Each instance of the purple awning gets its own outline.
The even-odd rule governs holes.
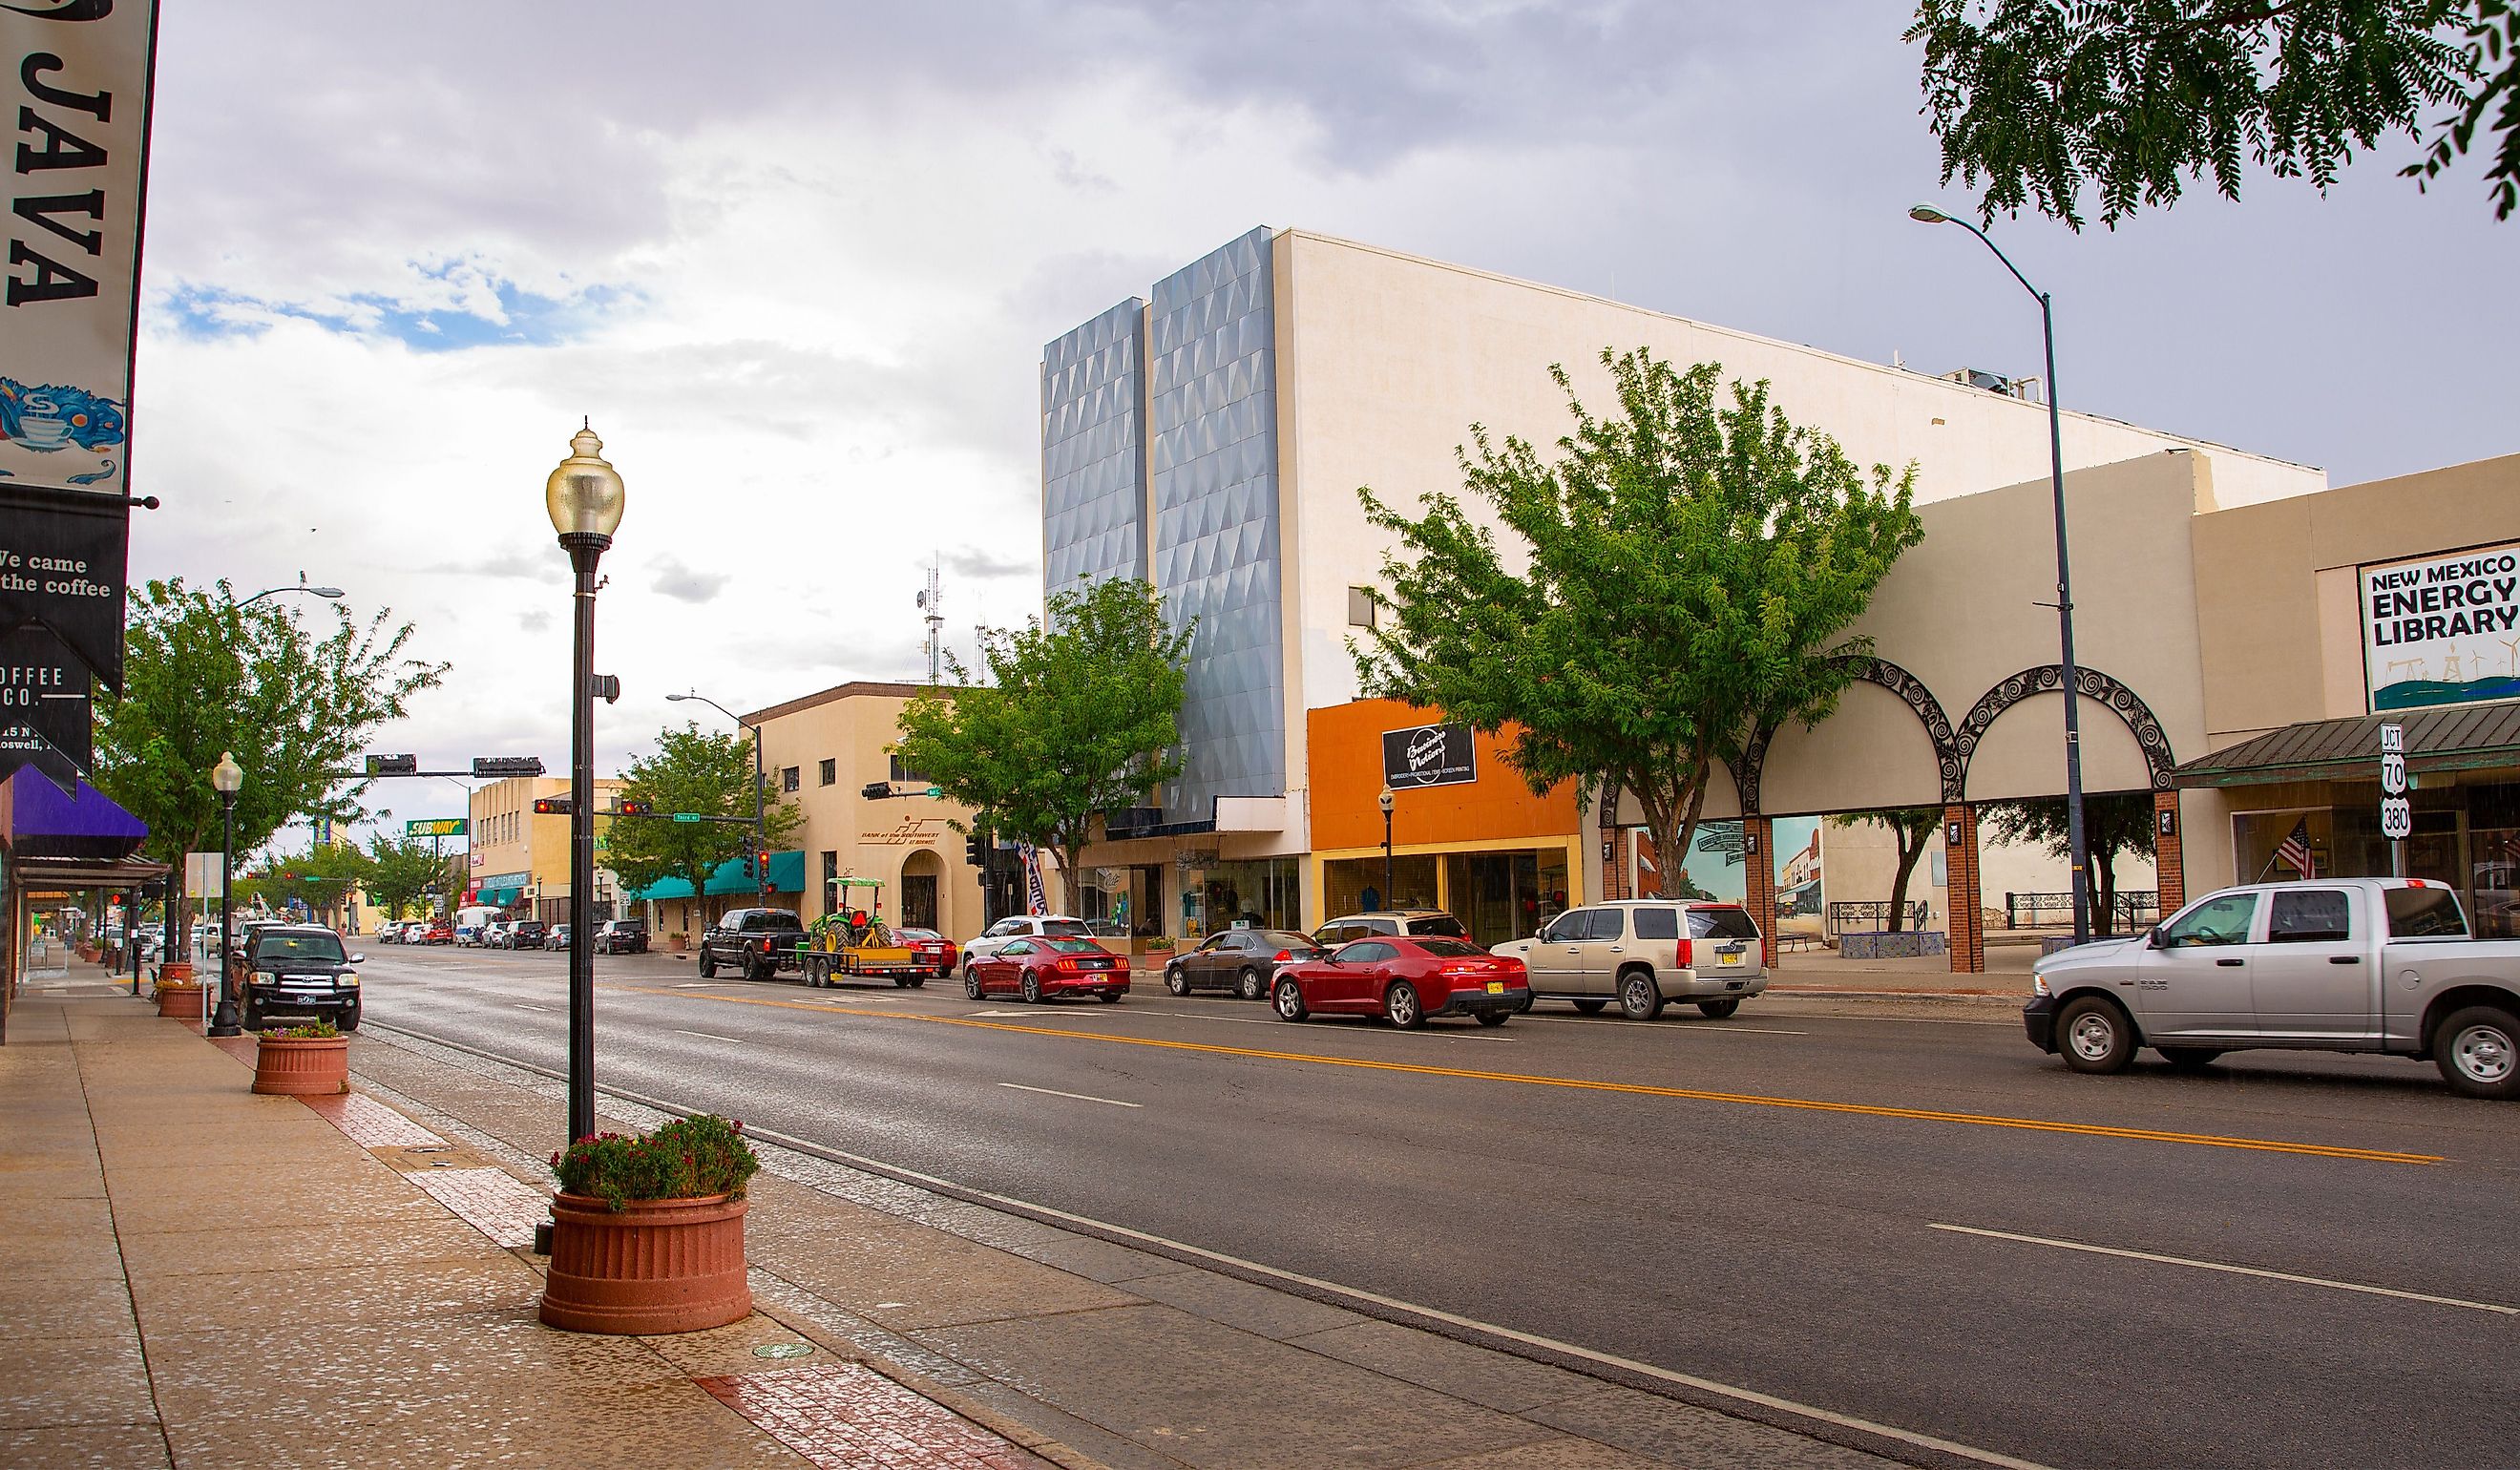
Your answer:
[[[112,861],[131,855],[148,835],[147,825],[81,779],[72,793],[67,795],[32,768],[22,768],[0,786],[0,831],[13,857]]]

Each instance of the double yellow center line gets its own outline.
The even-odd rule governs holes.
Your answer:
[[[1929,1109],[1917,1109],[1545,1075],[1490,1071],[1098,1033],[958,1016],[844,1009],[831,1004],[608,984],[604,988],[627,993],[849,1015],[856,1018],[950,1025],[1025,1035],[1260,1060],[1707,1102],[2266,1152],[2379,1163],[2428,1165],[2446,1162],[2442,1156],[2323,1144],[2108,1126]]]

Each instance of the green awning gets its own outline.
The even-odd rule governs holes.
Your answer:
[[[510,888],[484,889],[478,890],[477,901],[481,906],[504,907],[514,904],[521,896],[522,888]]]
[[[778,893],[803,893],[805,886],[805,854],[802,849],[772,853],[768,867],[771,890]]]

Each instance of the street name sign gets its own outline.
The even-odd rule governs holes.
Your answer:
[[[405,777],[418,775],[417,756],[412,754],[365,755],[365,774],[372,777]]]
[[[544,767],[539,757],[476,757],[471,762],[472,775],[485,778],[527,777],[543,775]]]

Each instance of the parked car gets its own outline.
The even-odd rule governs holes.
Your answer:
[[[1298,931],[1235,927],[1210,935],[1197,949],[1175,957],[1164,968],[1165,987],[1175,996],[1186,996],[1198,989],[1227,989],[1245,1001],[1261,1001],[1270,995],[1271,980],[1281,965],[1320,958],[1328,951]]]
[[[1615,1001],[1627,1018],[1645,1022],[1658,1016],[1666,1002],[1692,1003],[1709,1018],[1731,1018],[1745,999],[1763,993],[1769,984],[1764,938],[1745,909],[1735,904],[1642,900],[1613,902],[1566,911],[1551,920],[1534,938],[1496,946],[1493,952],[1524,962],[1533,998],[1570,1001],[1583,1013],[1597,1013]]]
[[[365,957],[345,954],[340,936],[319,925],[257,925],[251,942],[245,951],[243,1025],[259,1030],[272,1015],[313,1015],[326,1018],[344,1031],[356,1030],[361,1014],[360,978],[354,968]]]
[[[711,978],[720,966],[735,968],[749,980],[769,980],[782,968],[795,968],[800,962],[796,952],[807,936],[793,910],[747,908],[730,910],[701,937],[698,960],[698,975]]]
[[[398,921],[379,924],[373,937],[376,943],[380,945],[401,943],[402,926]]]
[[[1463,938],[1376,936],[1352,941],[1320,958],[1290,963],[1278,970],[1272,985],[1272,1006],[1281,1019],[1300,1022],[1315,1013],[1379,1015],[1401,1029],[1416,1029],[1431,1017],[1468,1014],[1484,1026],[1501,1026],[1528,1003],[1529,993],[1525,968],[1518,958],[1489,954]]]
[[[502,947],[518,951],[542,949],[551,926],[544,921],[531,919],[519,919],[508,925]]]
[[[1330,949],[1358,938],[1372,936],[1433,936],[1468,939],[1468,931],[1456,917],[1439,910],[1409,910],[1361,913],[1334,918],[1317,928],[1310,937],[1316,945]]]
[[[455,941],[454,927],[445,920],[440,919],[427,925],[421,943],[431,945],[452,945]]]
[[[2081,1073],[2116,1073],[2145,1045],[2155,1048],[2177,1068],[2199,1068],[2229,1049],[2276,1047],[2381,1053],[2432,1060],[2452,1091],[2471,1097],[2520,1098],[2520,941],[2473,939],[2453,889],[2420,879],[2323,879],[2242,886],[2206,895],[2140,936],[2079,946],[2043,958],[2033,967],[2033,997],[2022,1012],[2029,1040]]]
[[[613,919],[603,922],[593,934],[592,947],[596,954],[645,954],[650,949],[646,921],[637,919]]]
[[[918,927],[898,927],[893,930],[895,938],[910,949],[920,966],[922,978],[943,978],[953,973],[959,961],[960,952],[956,945],[936,930]]]
[[[962,961],[967,972],[973,959],[996,954],[1010,942],[1018,938],[1093,938],[1087,921],[1068,915],[1016,915],[1001,919],[982,934],[962,945]]]
[[[571,941],[571,926],[564,922],[549,926],[541,941],[540,948],[549,951],[568,951]]]
[[[968,960],[965,966],[967,998],[976,1001],[993,994],[1016,994],[1029,1004],[1067,995],[1088,994],[1106,1003],[1117,1002],[1130,988],[1130,966],[1127,958],[1113,954],[1089,938],[1070,936],[1012,937],[989,953]]]

